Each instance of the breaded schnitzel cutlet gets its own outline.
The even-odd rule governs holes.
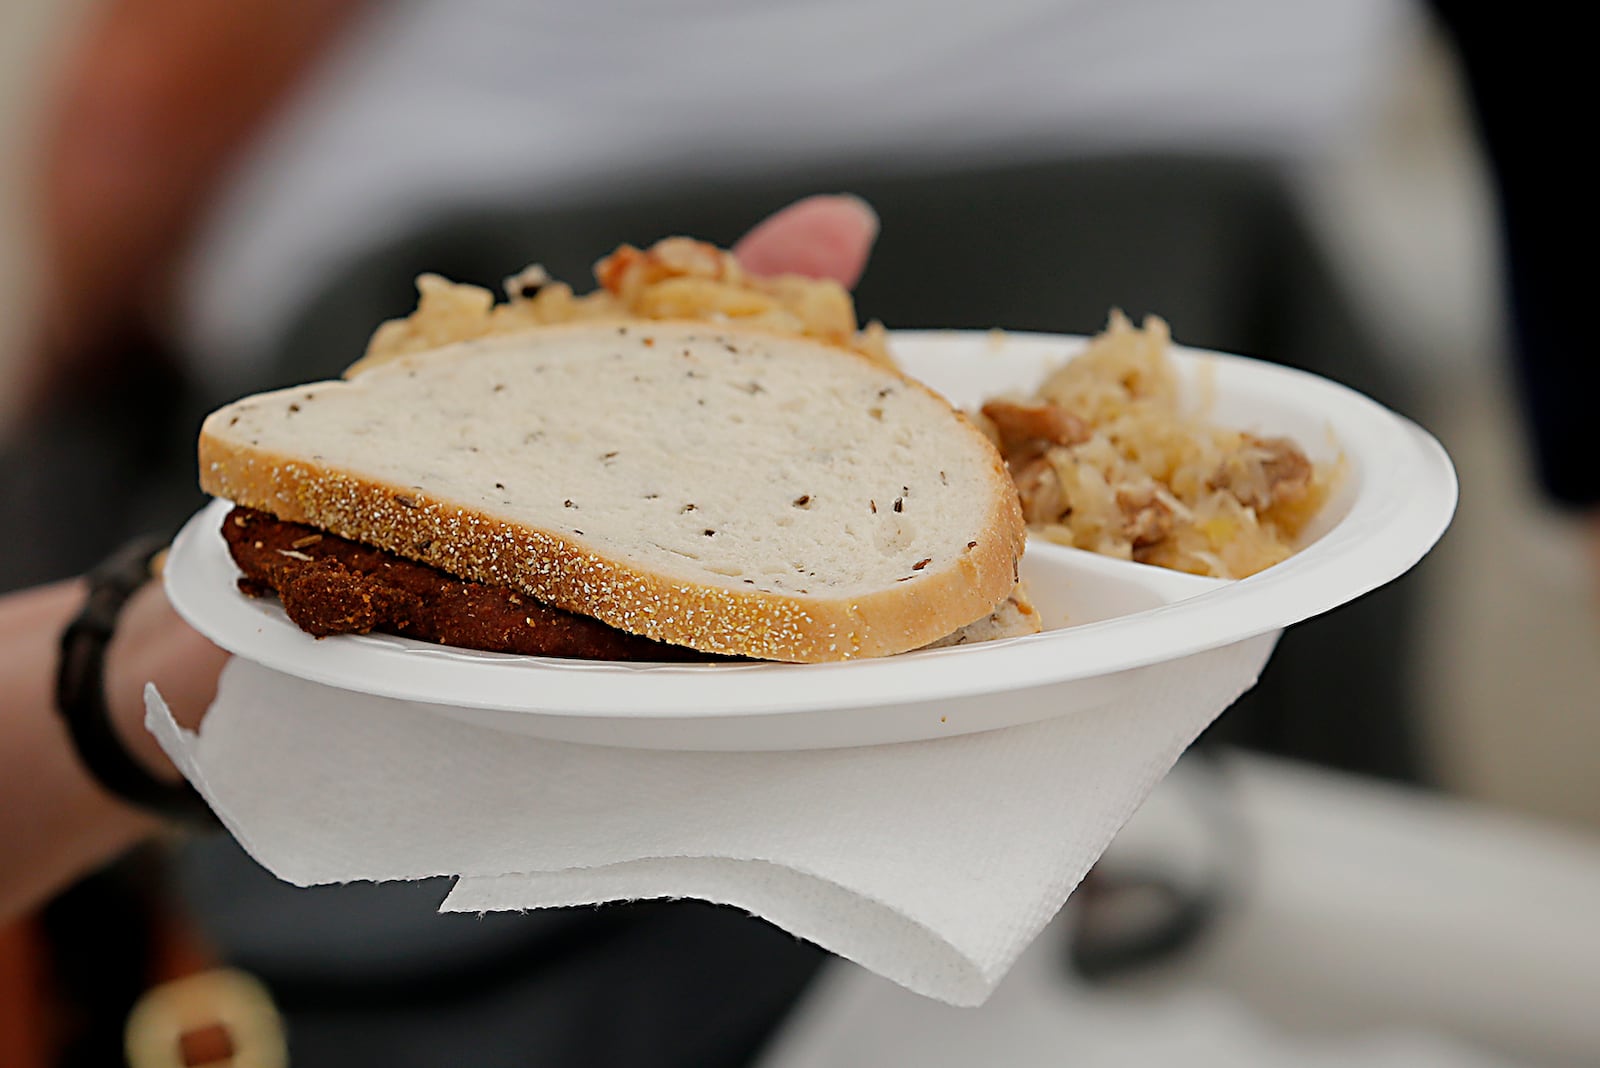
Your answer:
[[[265,512],[237,506],[227,515],[222,528],[232,558],[243,573],[239,588],[253,597],[276,593],[293,623],[314,636],[379,631],[446,645],[503,653],[600,660],[645,661],[717,660],[722,658],[628,634],[592,618],[554,608],[508,588],[461,580],[436,569],[308,526],[280,520]]]

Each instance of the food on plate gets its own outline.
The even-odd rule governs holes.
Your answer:
[[[264,512],[238,506],[224,519],[223,534],[233,560],[241,572],[240,589],[253,596],[277,595],[291,621],[313,636],[379,631],[446,645],[517,654],[627,661],[672,661],[704,658],[705,654],[632,635],[587,616],[559,610],[504,586],[465,581],[435,568],[298,523],[286,522]]]
[[[1007,597],[988,615],[947,636],[929,644],[926,649],[952,647],[1041,632],[1042,626],[1038,611],[1031,600],[1024,583],[1018,582]]]
[[[383,632],[456,647],[505,653],[599,660],[665,662],[707,660],[710,655],[632,635],[587,616],[559,610],[507,587],[466,581],[435,568],[298,523],[290,523],[253,509],[236,507],[224,518],[223,535],[240,574],[239,589],[251,596],[276,595],[290,619],[302,630],[318,638],[338,634]],[[1033,633],[1042,629],[1037,613],[1021,583],[990,614],[927,646],[938,649]]]
[[[1201,575],[1240,579],[1291,556],[1297,538],[1328,497],[1337,468],[1312,462],[1294,441],[1213,426],[1184,399],[1170,353],[1167,323],[1151,316],[1139,330],[1115,311],[1106,331],[1092,340],[1083,352],[1050,374],[1032,396],[997,397],[984,404],[978,421],[1004,455],[1031,530],[1054,542]]]
[[[463,580],[494,585],[645,638],[717,654],[803,662],[881,656],[918,648],[988,619],[1013,592],[1025,533],[1016,493],[993,446],[941,398],[893,370],[833,344],[725,323],[582,321],[505,333],[483,332],[466,341],[363,361],[345,381],[317,383],[247,398],[211,414],[201,430],[200,465],[203,488],[240,505],[419,562]],[[1036,615],[1017,611],[1009,621],[1037,627]]]
[[[836,281],[790,275],[763,278],[745,272],[731,252],[685,237],[670,237],[644,251],[625,244],[595,265],[598,290],[578,297],[568,284],[553,280],[536,264],[505,281],[506,302],[496,303],[492,291],[427,274],[418,278],[419,306],[410,316],[383,324],[374,334],[364,357],[350,371],[356,373],[400,354],[427,350],[443,344],[578,321],[658,320],[689,319],[721,322],[810,337],[852,349],[879,363],[891,366],[883,327],[875,322],[859,329],[850,294]]]

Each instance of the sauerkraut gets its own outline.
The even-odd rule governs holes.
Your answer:
[[[1004,455],[1032,531],[1048,540],[1118,557],[1206,576],[1241,579],[1291,556],[1301,531],[1327,499],[1335,472],[1330,465],[1313,464],[1294,441],[1213,426],[1184,399],[1173,361],[1167,324],[1154,316],[1137,329],[1119,312],[1113,312],[1108,327],[1079,355],[1052,373],[1030,397],[999,397],[985,404],[977,420]]]
[[[671,236],[644,250],[625,244],[594,266],[599,289],[577,296],[569,284],[552,280],[541,267],[532,266],[505,281],[506,300],[498,303],[490,290],[426,273],[418,278],[419,306],[410,316],[383,323],[371,338],[365,356],[346,373],[352,374],[400,354],[480,337],[514,332],[537,326],[588,320],[688,319],[733,323],[815,338],[851,348],[876,362],[892,366],[882,326],[875,322],[859,327],[850,293],[836,281],[789,275],[766,277],[748,274],[731,253],[695,239]]]

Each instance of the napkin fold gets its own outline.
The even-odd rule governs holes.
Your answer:
[[[425,705],[338,690],[278,673],[243,659],[230,661],[199,736],[178,727],[154,686],[146,690],[147,726],[250,854],[275,875],[297,885],[457,876],[441,911],[515,910],[658,898],[698,898],[743,908],[921,994],[959,1005],[979,1005],[1061,905],[1121,827],[1199,732],[1254,682],[1276,642],[1276,633],[1139,671],[1126,701],[1041,722],[947,739],[847,749],[731,753],[652,751],[555,742],[468,725]]]

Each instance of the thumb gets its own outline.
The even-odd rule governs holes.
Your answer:
[[[879,228],[877,215],[865,201],[853,195],[815,195],[796,202],[761,221],[734,246],[734,254],[745,268],[755,275],[797,274],[811,277],[832,279],[849,288],[854,286],[864,270]]]

